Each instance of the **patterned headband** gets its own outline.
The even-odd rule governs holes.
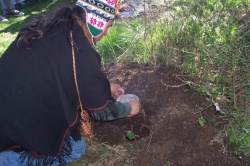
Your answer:
[[[117,4],[119,0],[78,0],[76,3],[76,4],[84,9],[86,13],[86,22],[90,32],[94,38],[97,37],[102,34],[107,25],[107,24],[109,21],[114,19],[116,14],[116,10]]]

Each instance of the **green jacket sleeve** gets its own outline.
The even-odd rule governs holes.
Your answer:
[[[123,103],[116,101],[114,102],[110,101],[106,106],[106,107],[100,110],[95,111],[89,110],[88,111],[88,112],[93,119],[99,121],[110,121],[122,118],[125,118],[131,111],[131,107],[129,103],[127,102]]]

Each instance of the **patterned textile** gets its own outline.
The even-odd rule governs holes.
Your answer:
[[[86,13],[86,21],[90,32],[94,38],[97,37],[102,34],[106,27],[108,22],[114,19],[116,14],[116,9],[118,1],[116,0],[78,0],[76,3],[76,4],[84,9]]]

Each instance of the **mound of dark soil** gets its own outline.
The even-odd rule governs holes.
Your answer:
[[[250,158],[234,155],[229,155],[226,146],[226,136],[221,131],[225,125],[221,115],[215,111],[214,105],[208,106],[204,97],[200,95],[182,81],[178,76],[179,70],[172,68],[168,68],[164,66],[154,66],[143,64],[131,63],[129,64],[111,64],[105,69],[111,82],[121,84],[125,89],[125,93],[131,93],[139,96],[141,103],[141,112],[135,117],[122,119],[110,122],[94,122],[94,132],[95,138],[110,145],[127,144],[132,144],[135,150],[133,154],[127,157],[132,157],[134,166],[161,166],[165,165],[182,166],[237,166],[250,164]],[[131,142],[125,137],[128,130],[135,132],[136,140]],[[206,121],[204,126],[199,125],[198,119],[202,117]],[[117,163],[117,165],[122,165],[122,163]]]

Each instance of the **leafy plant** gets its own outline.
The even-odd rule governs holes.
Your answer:
[[[126,135],[126,139],[127,137],[130,141],[131,140],[135,139],[135,136],[133,132],[131,131],[127,131]]]
[[[198,120],[198,122],[200,126],[204,126],[206,122],[204,118],[202,117],[201,116]]]

